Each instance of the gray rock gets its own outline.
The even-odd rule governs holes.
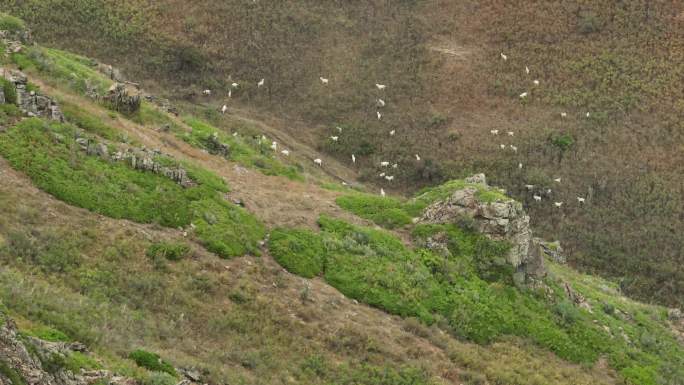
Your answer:
[[[484,173],[480,173],[467,178],[465,180],[466,183],[481,184],[482,184],[486,185],[486,177]]]
[[[111,373],[105,370],[82,371],[81,373],[73,373],[63,368],[52,368],[48,371],[41,365],[47,358],[56,355],[64,357],[75,351],[86,352],[85,346],[78,343],[50,342],[41,340],[33,337],[21,338],[13,321],[0,314],[0,318],[5,318],[0,324],[0,360],[24,379],[28,385],[86,385],[96,383],[102,383],[126,385],[136,384],[135,380],[119,377],[112,377]],[[0,371],[0,384],[11,384],[10,380]],[[117,382],[113,382],[113,378],[118,378]]]
[[[684,315],[680,309],[676,308],[671,308],[673,309],[668,309],[668,319],[672,321],[678,321],[684,319]]]
[[[477,197],[478,188],[472,187],[467,187],[453,193],[450,197],[434,203],[425,209],[418,223],[437,224],[458,224],[465,217],[472,219],[474,229],[482,233],[490,239],[509,242],[512,246],[507,256],[507,262],[520,271],[524,273],[526,277],[541,277],[545,275],[546,271],[543,265],[543,260],[538,253],[530,253],[531,235],[532,234],[529,223],[530,219],[523,209],[522,204],[513,200],[489,202],[480,202]],[[470,183],[480,183],[489,188],[485,183],[486,179],[482,173],[466,179]]]
[[[199,370],[192,368],[188,368],[190,369],[179,369],[179,372],[184,375],[187,379],[195,382],[199,382],[201,379],[201,374]]]

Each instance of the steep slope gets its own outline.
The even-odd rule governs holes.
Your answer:
[[[682,347],[673,329],[678,317],[673,311],[670,322],[665,308],[637,303],[622,296],[616,285],[550,263],[551,275],[531,287],[514,284],[510,266],[500,263],[507,242],[486,240],[467,219],[442,227],[411,223],[426,207],[470,186],[483,204],[513,202],[499,190],[456,180],[426,191],[413,200],[372,195],[344,187],[333,177],[348,175],[344,167],[324,159],[324,170],[310,162],[315,152],[281,134],[279,143],[293,149],[291,156],[280,156],[261,135],[276,129],[194,106],[197,115],[172,116],[144,99],[137,114],[116,113],[105,98],[92,98],[92,92],[105,92],[111,83],[89,59],[35,45],[11,56],[29,75],[20,97],[51,97],[64,112],[66,122],[27,117],[11,103],[2,105],[0,139],[0,198],[0,256],[4,267],[0,273],[0,298],[25,333],[61,335],[87,343],[102,359],[102,366],[148,384],[172,384],[181,378],[163,362],[182,368],[198,367],[204,383],[348,383],[373,384],[494,383],[502,384],[679,383],[684,369]],[[438,237],[447,245],[439,253],[429,245]],[[392,229],[383,231],[349,212]],[[11,97],[12,84],[4,83],[3,95]],[[217,128],[199,117],[220,122]],[[178,181],[180,169],[189,179]],[[12,80],[24,78],[9,70]]]
[[[617,4],[591,4],[581,1],[522,2],[488,1],[441,1],[361,2],[311,1],[292,2],[198,1],[20,1],[4,0],[0,6],[26,18],[42,42],[94,56],[123,67],[130,76],[175,98],[206,102],[215,108],[228,101],[227,92],[232,90],[231,111],[272,122],[276,128],[349,164],[352,152],[358,159],[356,166],[362,178],[388,189],[404,190],[482,171],[529,206],[537,229],[549,236],[558,234],[576,265],[620,279],[624,291],[645,300],[681,305],[684,297],[682,193],[682,163],[681,90],[678,86],[684,75],[681,59],[684,8],[677,2],[628,1]],[[394,184],[377,178],[379,161],[400,163]],[[492,137],[489,130],[515,131],[515,137]],[[540,204],[534,204],[532,194],[553,190]],[[381,122],[376,119],[378,98],[386,101]],[[329,141],[337,125],[345,129],[338,142]],[[211,98],[197,99],[204,88],[214,91]],[[389,85],[385,92],[375,89],[376,82]],[[556,210],[552,202],[564,202],[563,210]],[[330,78],[329,86],[322,85],[318,77]],[[537,186],[533,193],[524,188],[526,184]],[[414,153],[422,155],[422,162],[414,162]],[[262,77],[266,86],[256,87]],[[500,59],[502,50],[510,59]],[[587,199],[581,206],[576,197]]]

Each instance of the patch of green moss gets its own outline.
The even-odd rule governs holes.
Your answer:
[[[32,328],[22,331],[27,335],[46,341],[53,342],[68,342],[72,340],[64,333],[56,329],[46,326],[40,326],[35,328]]]
[[[275,229],[270,233],[269,246],[270,250],[276,260],[289,271],[304,277],[312,278],[322,273],[324,269],[326,249],[321,237],[314,233],[308,230],[297,230]]]
[[[17,169],[27,174],[37,186],[64,201],[114,218],[124,218],[143,223],[155,223],[173,228],[189,226],[192,222],[197,226],[196,235],[208,249],[224,257],[229,257],[258,252],[257,242],[263,238],[265,231],[264,226],[245,210],[225,200],[222,195],[228,189],[224,181],[208,171],[197,167],[186,165],[189,175],[199,183],[196,187],[184,188],[164,176],[134,169],[125,164],[108,162],[99,158],[88,156],[72,140],[54,143],[55,132],[65,138],[74,138],[74,127],[67,124],[48,123],[38,119],[27,119],[8,130],[0,144],[0,153]],[[34,151],[26,151],[30,147]]]
[[[154,372],[162,372],[167,373],[175,377],[177,375],[174,367],[169,363],[161,359],[161,358],[158,354],[150,352],[140,349],[130,352],[128,357],[135,362],[139,366]]]

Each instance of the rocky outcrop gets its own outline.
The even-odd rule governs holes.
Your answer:
[[[110,151],[109,146],[105,143],[79,136],[75,140],[82,150],[89,155],[99,157],[105,160],[116,162],[124,162],[134,169],[162,175],[172,180],[185,188],[196,186],[198,184],[190,178],[186,170],[179,166],[170,167],[157,160],[163,154],[158,150],[150,150],[146,148],[128,148],[125,150]]]
[[[13,87],[16,95],[16,101],[5,100],[3,87],[3,92],[2,103],[14,102],[21,110],[25,114],[30,117],[41,117],[56,121],[64,122],[64,117],[56,101],[49,97],[29,89],[28,78],[23,72],[16,70],[12,70],[0,68],[0,74],[6,81],[4,87],[8,86]]]
[[[532,253],[538,253],[542,256],[546,256],[556,262],[562,264],[566,264],[567,260],[559,241],[551,242],[547,242],[539,238],[533,238],[532,241],[531,249],[530,249]]]
[[[137,86],[129,83],[117,83],[112,85],[105,95],[101,98],[103,102],[116,111],[128,114],[132,114],[139,110],[141,103],[141,94]]]
[[[105,370],[82,370],[78,373],[74,373],[57,364],[74,352],[87,353],[84,345],[77,343],[50,342],[31,337],[21,337],[13,321],[0,315],[0,384],[55,385],[88,385],[96,383],[115,385],[134,385],[138,383],[133,379],[115,375]]]
[[[473,228],[493,240],[510,242],[511,248],[507,256],[507,261],[526,277],[541,277],[546,274],[541,253],[531,252],[532,234],[529,223],[530,219],[523,209],[522,204],[511,199],[500,199],[492,202],[478,200],[478,193],[483,190],[493,190],[487,184],[483,173],[466,179],[466,182],[479,186],[470,186],[454,192],[448,198],[434,203],[426,208],[419,222],[430,224],[455,224],[462,223],[464,218],[473,223]]]

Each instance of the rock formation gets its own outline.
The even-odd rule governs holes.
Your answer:
[[[109,161],[118,161],[125,162],[133,168],[138,170],[150,172],[162,175],[172,180],[185,188],[196,186],[198,184],[189,177],[186,170],[179,166],[172,167],[166,166],[155,159],[162,155],[160,151],[143,148],[129,148],[124,151],[119,150],[110,152],[108,145],[102,142],[98,142],[92,139],[78,136],[75,140],[82,150],[92,156],[96,156]]]
[[[106,95],[102,96],[102,101],[113,109],[126,114],[132,114],[139,110],[141,103],[141,95],[139,90],[135,85],[127,83],[116,83],[110,87]]]
[[[507,256],[507,261],[526,277],[543,277],[546,273],[544,267],[542,254],[531,249],[532,241],[532,234],[529,223],[530,219],[523,209],[522,204],[511,199],[500,199],[493,202],[479,201],[478,192],[484,190],[493,190],[486,183],[485,174],[478,174],[465,180],[472,185],[456,191],[448,198],[434,203],[426,208],[418,222],[432,224],[455,224],[460,222],[465,218],[469,218],[473,221],[475,229],[491,239],[499,241],[505,241],[511,243],[511,248]]]
[[[30,91],[27,77],[23,72],[16,70],[11,70],[0,68],[0,76],[6,80],[5,86],[10,86],[14,88],[16,95],[16,104],[25,115],[32,117],[42,117],[57,121],[64,122],[64,117],[57,103],[52,98],[42,95],[35,91]],[[12,101],[5,100],[3,88],[2,103],[7,103]]]
[[[55,385],[87,385],[95,383],[104,383],[114,385],[132,385],[138,382],[132,379],[114,375],[105,370],[83,370],[79,373],[74,373],[57,365],[52,365],[48,368],[44,367],[44,362],[59,362],[56,357],[64,358],[75,352],[86,353],[85,346],[79,343],[51,342],[28,336],[24,337],[20,336],[13,321],[0,314],[0,384]]]

